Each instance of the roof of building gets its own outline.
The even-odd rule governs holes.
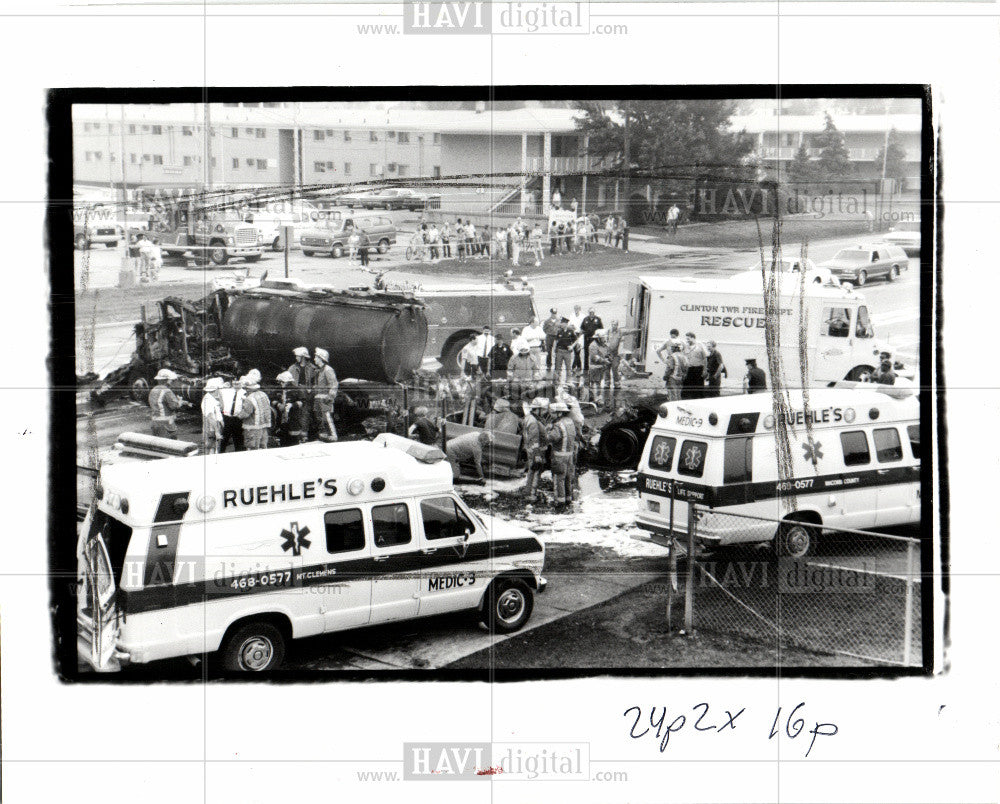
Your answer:
[[[749,133],[776,132],[800,132],[813,133],[822,131],[825,126],[825,114],[802,115],[776,114],[769,110],[764,110],[745,115],[736,115],[731,118],[730,131],[745,131]],[[922,128],[922,118],[919,113],[911,114],[867,115],[836,113],[831,113],[834,124],[841,133],[866,132],[883,133],[892,128],[900,132],[920,132]]]

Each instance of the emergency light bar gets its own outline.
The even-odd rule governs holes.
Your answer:
[[[125,453],[153,458],[174,457],[188,457],[198,453],[198,444],[139,433],[127,432],[119,435],[115,447]]]
[[[379,446],[401,450],[422,463],[432,464],[444,460],[447,456],[439,448],[427,445],[389,433],[384,433],[379,435],[374,439],[373,443]]]

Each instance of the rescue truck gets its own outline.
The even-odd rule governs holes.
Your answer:
[[[801,557],[813,552],[824,528],[879,528],[921,521],[919,407],[915,388],[843,382],[834,388],[816,390],[808,395],[808,407],[801,391],[788,392],[789,408],[777,424],[770,392],[664,403],[643,450],[638,473],[639,510],[636,524],[652,533],[651,540],[668,544],[670,536],[688,532],[688,505],[695,505],[697,540],[706,547],[773,540],[778,554]],[[791,448],[791,473],[780,476],[775,428],[785,427]],[[740,514],[760,519],[745,519],[728,514]]]
[[[216,455],[194,455],[196,445],[125,433],[101,466],[95,497],[81,529],[77,549],[79,578],[78,647],[81,658],[100,671],[172,657],[214,654],[225,671],[269,671],[280,665],[290,639],[461,610],[473,610],[493,632],[508,633],[520,629],[531,616],[534,592],[543,591],[544,544],[531,531],[497,519],[487,523],[464,504],[453,489],[451,467],[440,450],[384,433],[372,442],[310,443],[286,448]]]
[[[750,273],[722,280],[644,276],[630,284],[626,313],[626,328],[634,334],[634,354],[648,372],[663,366],[656,352],[669,337],[670,329],[677,329],[682,337],[692,331],[701,343],[714,339],[727,366],[727,375],[722,382],[722,389],[741,391],[745,359],[752,358],[768,373],[769,388],[771,380],[765,343],[765,311],[761,273]],[[876,338],[865,298],[848,284],[806,284],[800,300],[800,282],[782,274],[777,302],[781,360],[784,367],[784,387],[802,386],[800,367],[800,327],[805,336],[808,384],[828,385],[842,380],[857,381],[871,375],[879,364],[879,353],[893,350]],[[911,377],[913,372],[904,368],[896,372]]]

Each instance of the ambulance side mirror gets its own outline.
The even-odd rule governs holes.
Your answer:
[[[463,543],[464,543],[468,542],[471,536],[471,532],[467,527],[462,537],[462,539]]]

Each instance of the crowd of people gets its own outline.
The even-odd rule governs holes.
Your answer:
[[[546,255],[581,254],[591,251],[599,244],[628,251],[628,222],[622,215],[612,214],[602,221],[598,215],[582,216],[565,220],[553,219],[546,225],[538,221],[531,222],[519,217],[505,226],[476,225],[471,219],[456,218],[455,222],[421,222],[410,243],[414,257],[433,261],[441,259],[505,259],[515,266],[530,265],[540,266]]]
[[[334,418],[334,406],[339,384],[327,350],[316,347],[311,357],[308,348],[298,347],[293,351],[294,363],[275,377],[269,393],[262,389],[262,374],[255,368],[234,382],[213,376],[206,381],[200,407],[202,418],[202,434],[205,453],[212,454],[234,451],[264,449],[276,442],[279,446],[289,446],[309,440],[332,442],[338,439]],[[148,397],[153,436],[177,438],[176,416],[179,410],[193,404],[180,398],[174,389],[179,375],[167,368],[158,371]]]

